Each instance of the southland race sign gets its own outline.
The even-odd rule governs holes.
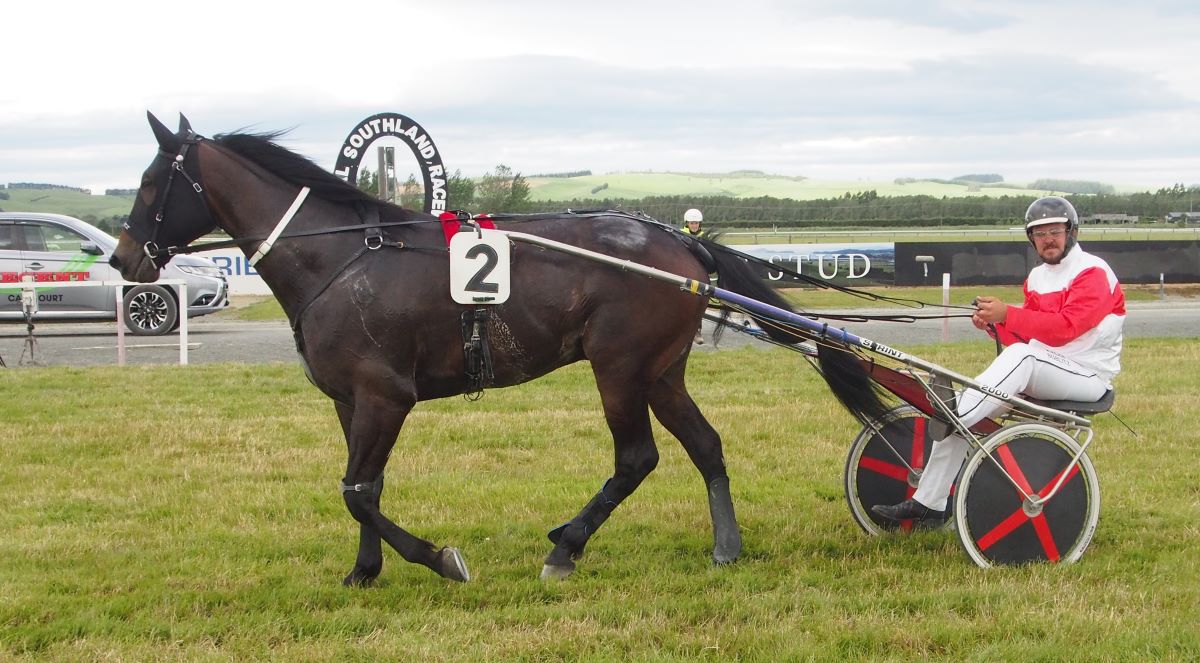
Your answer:
[[[357,183],[358,170],[370,144],[381,137],[390,137],[400,139],[409,147],[421,168],[424,187],[424,212],[435,215],[446,210],[447,191],[446,186],[446,173],[440,154],[428,133],[412,119],[397,113],[380,113],[362,120],[349,134],[341,146],[334,169],[335,174],[352,184]]]

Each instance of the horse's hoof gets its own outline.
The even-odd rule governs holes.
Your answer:
[[[571,575],[575,570],[575,566],[573,563],[568,566],[563,566],[544,564],[540,577],[541,581],[556,581],[565,579]]]
[[[714,553],[713,557],[712,557],[714,565],[719,566],[727,565],[736,562],[739,556],[735,554],[731,556],[727,555],[718,555]]]
[[[342,581],[343,586],[348,587],[360,587],[362,588],[374,586],[377,574],[371,575],[363,572],[359,569],[355,568]]]
[[[727,541],[722,545],[715,546],[712,553],[713,563],[719,566],[735,562],[740,556],[742,548],[740,537],[735,541]]]
[[[439,559],[440,573],[443,577],[460,582],[468,582],[470,579],[470,573],[463,557],[459,549],[450,547],[446,547],[441,550],[439,554]]]

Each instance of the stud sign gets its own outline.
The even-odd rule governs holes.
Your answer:
[[[498,231],[484,229],[477,231],[463,231],[454,235],[449,245],[451,294],[454,301],[461,304],[499,304],[507,301],[511,290],[510,265],[510,246],[508,238]]]

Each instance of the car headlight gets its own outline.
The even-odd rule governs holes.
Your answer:
[[[192,275],[216,278],[219,278],[223,275],[221,269],[215,266],[185,265],[178,265],[179,270]]]

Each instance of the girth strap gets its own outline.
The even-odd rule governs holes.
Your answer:
[[[487,323],[490,317],[490,310],[486,308],[478,308],[473,311],[464,311],[461,316],[467,390],[463,395],[468,401],[481,399],[485,387],[491,385],[494,380],[494,372],[487,332]]]

